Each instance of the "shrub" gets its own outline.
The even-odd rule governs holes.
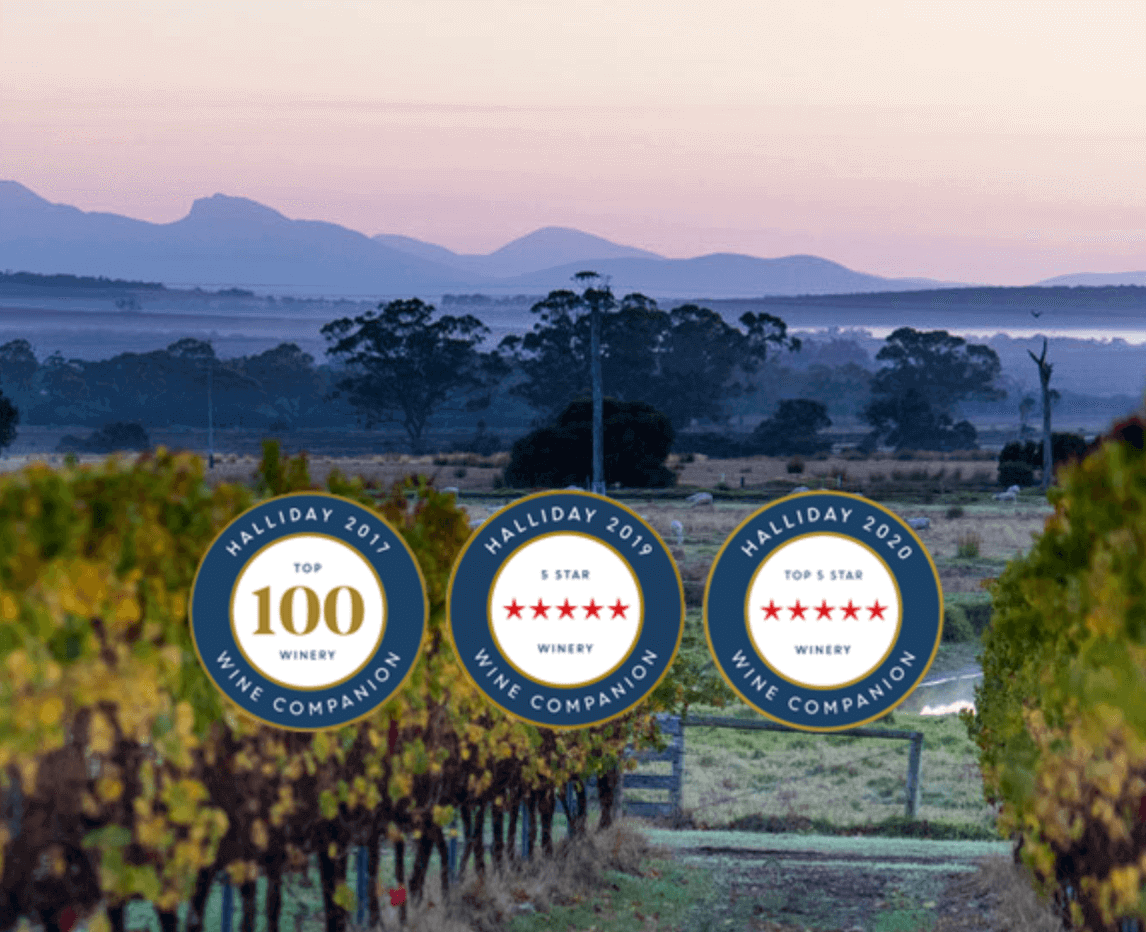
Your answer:
[[[956,643],[962,643],[974,640],[976,636],[976,632],[964,607],[957,603],[946,602],[944,608],[944,624],[942,638],[943,642]]]
[[[664,465],[675,435],[667,416],[643,402],[620,402],[607,397],[603,403],[604,426],[604,467],[606,484],[620,483],[627,487],[665,487],[675,484],[676,474]],[[583,483],[592,472],[592,405],[588,399],[571,402],[552,425],[532,432],[514,443],[510,461],[504,472],[504,483],[513,488],[549,487],[556,488]]]
[[[789,474],[802,474],[805,469],[805,464],[803,458],[799,456],[794,456],[788,461],[786,469]]]
[[[1107,441],[1081,463],[1064,469],[1049,497],[1055,509],[1027,556],[1011,561],[992,588],[994,616],[983,638],[983,684],[976,688],[975,713],[961,716],[979,748],[987,801],[1002,804],[998,829],[1020,836],[1022,857],[1044,889],[1066,904],[1064,886],[1074,889],[1068,915],[1075,928],[1115,929],[1121,917],[1140,916],[1141,869],[1146,851],[1146,826],[1141,818],[1146,787],[1146,625],[1143,614],[1143,555],[1146,551],[1146,459],[1140,447],[1124,440]]]
[[[989,596],[986,592],[978,593],[953,593],[946,597],[945,601],[946,605],[957,606],[963,611],[974,633],[974,637],[978,638],[989,625],[992,617],[992,604]]]
[[[786,399],[781,401],[773,417],[761,422],[753,432],[750,443],[758,454],[772,456],[795,454],[812,455],[831,449],[831,440],[817,433],[832,424],[824,404],[810,399]]]
[[[113,422],[105,425],[85,438],[78,438],[72,435],[64,436],[56,447],[56,452],[81,452],[107,454],[120,450],[147,450],[151,448],[151,442],[147,432],[139,423]]]
[[[1015,462],[1026,463],[1033,469],[1041,469],[1043,465],[1043,441],[1041,440],[1012,441],[1005,445],[999,456],[1000,468],[1004,462]],[[1072,459],[1076,460],[1085,455],[1088,448],[1085,438],[1077,433],[1052,433],[1052,462],[1056,468]]]
[[[1031,465],[1026,462],[1017,460],[1001,460],[998,469],[998,484],[1009,489],[1013,484],[1022,487],[1034,485],[1034,471]]]
[[[957,558],[970,559],[978,558],[980,554],[981,542],[980,536],[974,532],[968,532],[960,535],[957,539]]]
[[[948,508],[946,512],[946,518],[952,520],[960,518],[964,516],[964,509],[958,505],[953,505]]]

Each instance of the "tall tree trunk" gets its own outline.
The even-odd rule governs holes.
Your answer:
[[[347,866],[347,856],[344,852],[332,857],[329,854],[327,845],[320,844],[318,852],[319,868],[325,917],[326,932],[345,932],[348,918],[346,910],[334,901],[334,895],[339,883],[345,881]]]
[[[500,806],[494,803],[491,808],[492,846],[492,861],[495,869],[500,870],[503,862],[504,846],[504,809]]]
[[[400,840],[394,843],[394,865],[395,879],[399,888],[404,888],[405,884],[405,844],[404,840]],[[405,924],[407,917],[407,903],[404,898],[399,908],[399,916],[401,924]]]
[[[370,881],[368,892],[369,921],[372,928],[380,926],[381,922],[381,906],[378,895],[381,861],[380,851],[382,832],[379,828],[375,828],[369,836],[367,862],[367,868]]]
[[[588,810],[588,792],[586,782],[583,778],[578,778],[575,782],[575,794],[577,809],[574,824],[576,833],[582,835],[586,833]]]
[[[107,907],[106,912],[109,921],[111,932],[125,932],[125,927],[126,913],[125,904],[120,903],[116,905]]]
[[[434,840],[431,830],[423,826],[422,832],[418,840],[414,866],[409,889],[411,898],[417,901],[421,900],[423,896],[425,881],[428,870],[430,857],[434,848]]]
[[[542,852],[547,856],[553,856],[552,824],[556,807],[556,795],[554,786],[547,786],[542,792],[538,804],[541,833],[541,844]]]
[[[188,908],[185,925],[185,932],[203,932],[205,904],[208,898],[213,877],[212,869],[203,868],[197,873],[195,887]]]
[[[247,880],[242,883],[239,888],[240,897],[242,904],[242,914],[240,932],[255,932],[258,909],[257,898],[257,881]]]
[[[529,793],[528,806],[529,821],[528,828],[528,844],[529,856],[532,857],[536,846],[538,827],[538,790],[531,790]]]
[[[601,808],[598,826],[598,830],[608,828],[613,822],[616,803],[616,794],[615,789],[621,778],[621,773],[619,767],[598,775],[597,780],[598,794]]]
[[[521,792],[515,790],[509,795],[510,803],[508,815],[507,843],[507,860],[511,863],[516,862],[516,841],[519,811],[522,800]]]
[[[273,858],[265,866],[267,882],[265,898],[266,928],[267,932],[279,932],[281,916],[282,896],[282,877],[284,862],[284,858]]]
[[[484,876],[485,871],[484,846],[485,803],[479,805],[473,819],[473,831],[467,847],[473,856],[475,871],[479,876]]]
[[[443,904],[448,896],[450,887],[448,846],[444,832],[441,828],[436,825],[432,828],[434,832],[434,841],[439,855],[442,898]]]
[[[603,494],[605,482],[603,463],[603,396],[600,353],[600,308],[595,300],[591,310],[591,376],[592,408],[592,480],[591,491]]]

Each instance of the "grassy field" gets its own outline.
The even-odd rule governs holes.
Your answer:
[[[841,830],[904,819],[909,741],[834,735],[735,730],[724,728],[691,727],[686,729],[682,806],[685,822],[699,828],[727,827],[745,830],[763,830],[771,826],[799,830],[820,829]],[[917,819],[942,823],[970,838],[994,838],[995,811],[984,802],[976,750],[957,716],[924,716],[897,712],[879,724],[898,730],[921,731],[924,735]],[[695,713],[757,718],[752,709],[696,709]],[[645,763],[640,773],[671,773],[669,763]]]

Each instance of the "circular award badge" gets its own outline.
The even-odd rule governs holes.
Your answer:
[[[837,731],[868,723],[899,705],[925,676],[941,640],[943,599],[937,569],[915,532],[893,513],[858,495],[826,491],[798,493],[767,505],[740,524],[723,545],[710,570],[704,598],[704,628],[717,667],[732,689],[749,705],[771,720],[806,731]]]
[[[327,493],[309,492],[279,496],[262,502],[233,520],[214,540],[200,564],[192,588],[190,610],[193,645],[209,677],[223,694],[252,716],[271,726],[302,731],[336,728],[370,715],[401,687],[417,657],[429,613],[423,578],[413,554],[400,535],[382,518],[356,502]]]
[[[564,731],[599,724],[625,714],[648,695],[669,670],[683,634],[684,602],[680,576],[667,549],[655,531],[630,509],[606,497],[581,491],[554,491],[525,496],[494,514],[475,531],[455,564],[447,594],[447,627],[465,674],[492,703],[517,719]]]

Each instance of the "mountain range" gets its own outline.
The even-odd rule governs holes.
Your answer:
[[[887,278],[861,273],[821,257],[802,255],[769,259],[723,252],[686,259],[671,259],[570,228],[546,227],[515,240],[487,255],[459,254],[441,246],[397,234],[366,235],[329,222],[291,219],[253,200],[219,194],[196,200],[185,218],[162,225],[110,213],[84,212],[70,205],[53,204],[17,182],[0,180],[0,269],[48,274],[64,273],[161,282],[171,287],[246,288],[262,294],[381,298],[478,292],[490,295],[539,294],[571,286],[570,276],[587,268],[607,277],[616,295],[638,291],[655,298],[725,298],[882,292],[967,287],[963,284],[920,278]],[[1146,284],[1146,272],[1117,275],[1067,275],[1038,284]]]

